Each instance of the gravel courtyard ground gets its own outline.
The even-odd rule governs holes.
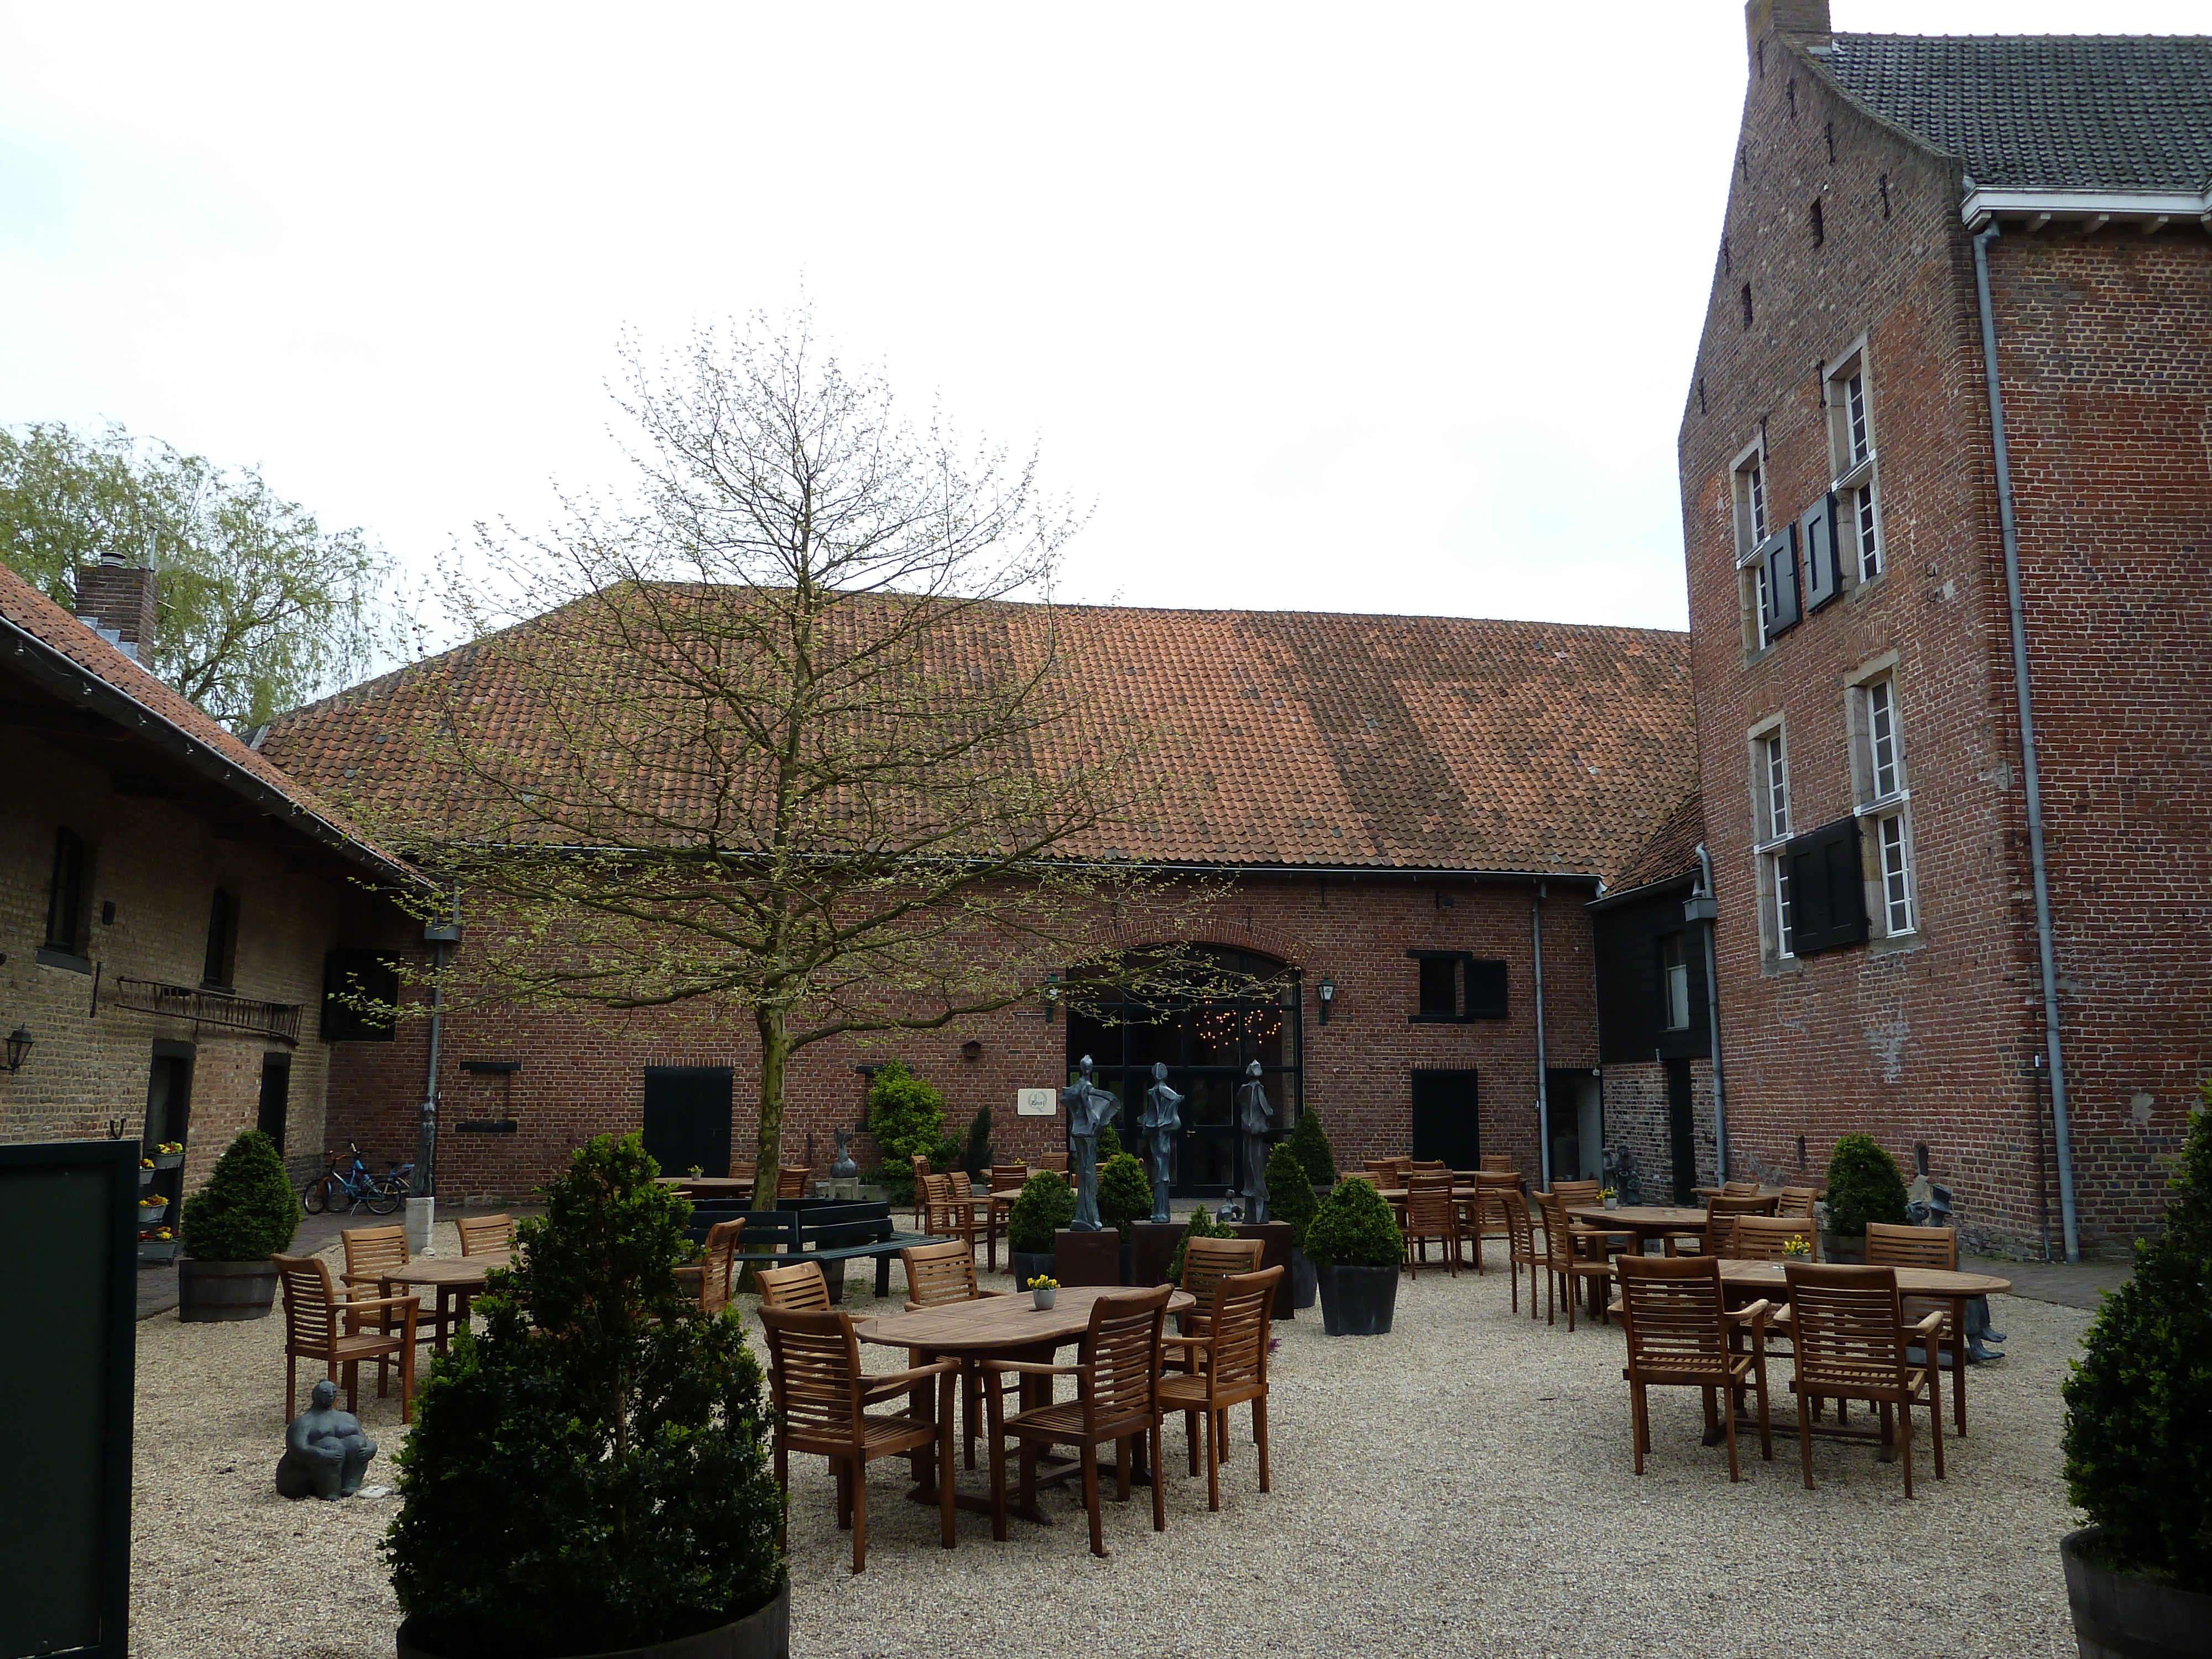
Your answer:
[[[1948,1480],[1932,1480],[1924,1423],[1916,1442],[1917,1499],[1868,1448],[1815,1443],[1815,1492],[1800,1485],[1785,1359],[1778,1362],[1776,1461],[1763,1464],[1750,1437],[1742,1484],[1729,1484],[1723,1450],[1702,1449],[1694,1392],[1654,1391],[1654,1456],[1633,1476],[1618,1328],[1545,1327],[1508,1310],[1505,1275],[1431,1273],[1401,1285],[1395,1332],[1384,1339],[1328,1340],[1312,1314],[1285,1325],[1273,1364],[1273,1492],[1260,1495],[1242,1412],[1219,1515],[1206,1512],[1204,1480],[1170,1480],[1167,1533],[1152,1534],[1147,1500],[1106,1506],[1110,1561],[1091,1558],[1076,1502],[1047,1493],[1064,1524],[991,1542],[988,1517],[962,1514],[957,1550],[938,1548],[936,1511],[902,1501],[900,1462],[874,1466],[869,1571],[855,1579],[821,1462],[796,1462],[791,1534],[795,1653],[809,1656],[1288,1653],[1512,1655],[2067,1656],[2074,1651],[2056,1540],[2075,1524],[2059,1475],[2060,1385],[2090,1315],[2016,1297],[1994,1303],[2008,1357],[1969,1376],[1970,1438],[1949,1443]],[[183,1327],[172,1311],[140,1324],[132,1648],[137,1655],[386,1659],[397,1612],[377,1546],[394,1500],[287,1504],[270,1481],[283,1431],[282,1321]],[[386,1485],[401,1429],[396,1395],[377,1401],[368,1383],[362,1415],[383,1449],[369,1480]],[[860,1316],[878,1308],[855,1273],[847,1307]],[[1169,1469],[1182,1469],[1180,1424],[1170,1430]]]

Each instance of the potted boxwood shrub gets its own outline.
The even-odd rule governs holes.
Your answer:
[[[1099,1174],[1098,1206],[1103,1226],[1119,1231],[1119,1280],[1125,1285],[1131,1282],[1133,1268],[1134,1222],[1150,1218],[1152,1209],[1152,1191],[1141,1163],[1135,1156],[1123,1151],[1102,1164]]]
[[[1308,1228],[1304,1249],[1316,1269],[1318,1294],[1327,1336],[1387,1334],[1392,1328],[1395,1294],[1403,1249],[1401,1232],[1391,1209],[1370,1182],[1359,1176],[1344,1179],[1319,1206]]]
[[[1320,1206],[1307,1168],[1288,1139],[1271,1150],[1265,1172],[1270,1218],[1286,1224],[1291,1229],[1291,1248],[1288,1288],[1292,1309],[1310,1309],[1314,1305],[1317,1290],[1316,1270],[1304,1249],[1310,1226]]]
[[[2106,1295],[2063,1393],[2068,1409],[2063,1440],[2069,1496],[2092,1524],[2065,1537],[2061,1547],[2073,1619],[2082,1651],[2175,1656],[2212,1653],[2212,1109],[2194,1113],[2179,1161],[2164,1234],[2137,1243],[2133,1276],[2123,1289]]]
[[[551,1659],[619,1653],[630,1659],[781,1659],[788,1653],[789,1589],[778,1538],[783,1505],[769,1463],[770,1424],[759,1370],[735,1308],[708,1316],[675,1278],[690,1206],[654,1181],[659,1169],[635,1134],[592,1139],[547,1192],[548,1214],[517,1227],[517,1266],[493,1274],[476,1307],[487,1319],[480,1337],[460,1332],[421,1392],[416,1426],[396,1457],[401,1509],[383,1544],[402,1612],[398,1659]]]
[[[867,1128],[884,1159],[872,1176],[886,1191],[895,1206],[904,1207],[914,1201],[913,1156],[930,1158],[933,1170],[941,1173],[953,1166],[944,1154],[945,1098],[940,1091],[895,1059],[881,1064],[869,1080]]]
[[[217,1160],[204,1186],[186,1198],[182,1207],[182,1242],[185,1255],[179,1268],[179,1318],[187,1323],[256,1320],[270,1314],[278,1279],[270,1257],[290,1249],[301,1212],[276,1146],[266,1134],[254,1128],[241,1133]]]
[[[1337,1172],[1332,1147],[1322,1127],[1318,1113],[1310,1108],[1301,1114],[1284,1144],[1294,1151],[1318,1197],[1326,1194],[1337,1181]],[[1277,1201],[1271,1185],[1269,1197],[1271,1210]]]
[[[1854,1134],[1840,1138],[1834,1149],[1826,1171],[1826,1218],[1820,1231],[1824,1260],[1832,1262],[1860,1262],[1864,1261],[1864,1233],[1869,1222],[1902,1225],[1906,1220],[1906,1186],[1897,1164],[1886,1150],[1868,1135]]]
[[[1019,1285],[1036,1276],[1054,1274],[1055,1233],[1074,1218],[1077,1196],[1066,1180],[1059,1172],[1042,1171],[1030,1176],[1009,1210],[1007,1234],[1010,1270]]]

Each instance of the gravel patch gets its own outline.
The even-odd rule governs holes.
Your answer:
[[[1697,1392],[1655,1389],[1648,1474],[1633,1476],[1619,1328],[1547,1327],[1508,1311],[1505,1276],[1431,1273],[1401,1284],[1395,1332],[1386,1339],[1324,1339],[1316,1312],[1283,1325],[1273,1367],[1273,1492],[1261,1495],[1243,1411],[1218,1516],[1206,1512],[1204,1479],[1184,1480],[1180,1421],[1168,1433],[1168,1531],[1152,1534],[1146,1496],[1106,1506],[1107,1562],[1091,1557],[1079,1499],[1047,1490],[1051,1529],[1012,1521],[1009,1543],[994,1544],[987,1516],[961,1513],[957,1550],[937,1547],[937,1510],[904,1501],[901,1461],[872,1466],[869,1570],[854,1578],[822,1461],[795,1460],[791,1524],[794,1652],[806,1656],[1155,1653],[1434,1651],[1506,1655],[2069,1656],[2074,1650],[2056,1541],[2076,1523],[2060,1478],[2061,1382],[2090,1316],[2075,1309],[2005,1297],[1992,1308],[2008,1357],[1969,1376],[1970,1438],[1948,1441],[1948,1480],[1933,1480],[1924,1421],[1916,1438],[1916,1499],[1869,1448],[1815,1441],[1814,1492],[1800,1484],[1786,1358],[1773,1362],[1778,1429],[1771,1465],[1747,1436],[1742,1484],[1729,1485],[1723,1448],[1702,1448]],[[398,1613],[376,1546],[395,1509],[392,1498],[287,1504],[272,1489],[282,1428],[282,1320],[184,1327],[167,1313],[140,1325],[132,1648],[140,1656],[283,1654],[289,1659],[386,1659]],[[401,1434],[395,1385],[389,1400],[364,1387],[362,1419],[382,1448],[369,1480],[385,1485]],[[858,1316],[878,1310],[866,1274],[853,1273],[846,1306]],[[874,1349],[873,1364],[896,1370],[903,1352]],[[964,1491],[988,1489],[981,1470],[961,1476]]]

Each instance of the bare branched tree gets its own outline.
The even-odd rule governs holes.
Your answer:
[[[1050,968],[1080,954],[1097,977],[1099,922],[1114,905],[1156,902],[1163,890],[1124,857],[1158,808],[1149,738],[1080,697],[1048,601],[1055,557],[1076,524],[1039,495],[1033,461],[963,453],[935,423],[919,432],[897,420],[887,386],[820,352],[803,323],[700,334],[676,361],[651,364],[632,343],[624,410],[638,429],[639,504],[623,512],[571,503],[568,527],[548,536],[482,535],[476,576],[451,584],[471,646],[420,668],[428,757],[452,788],[398,816],[387,793],[377,824],[466,894],[478,989],[530,1004],[624,1009],[709,1002],[749,1013],[760,1050],[757,1204],[775,1201],[788,1063],[798,1050],[842,1035],[924,1030],[1037,994]],[[1149,952],[1136,973],[1176,971]]]

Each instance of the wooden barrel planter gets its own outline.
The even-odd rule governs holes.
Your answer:
[[[2060,1541],[2071,1614],[2081,1659],[2201,1659],[2212,1655],[2212,1596],[2116,1571],[2100,1565],[2083,1552],[2102,1537],[2102,1528],[2090,1527],[2069,1534]]]
[[[666,1642],[618,1650],[574,1656],[570,1659],[789,1659],[790,1589],[787,1579],[772,1601],[749,1614],[729,1624]],[[397,1641],[398,1659],[472,1659],[468,1654],[443,1652],[417,1644],[410,1635],[410,1620],[399,1627]]]
[[[179,1318],[183,1322],[233,1322],[264,1318],[270,1313],[278,1282],[278,1273],[270,1259],[241,1262],[205,1261],[187,1257],[179,1263]]]

